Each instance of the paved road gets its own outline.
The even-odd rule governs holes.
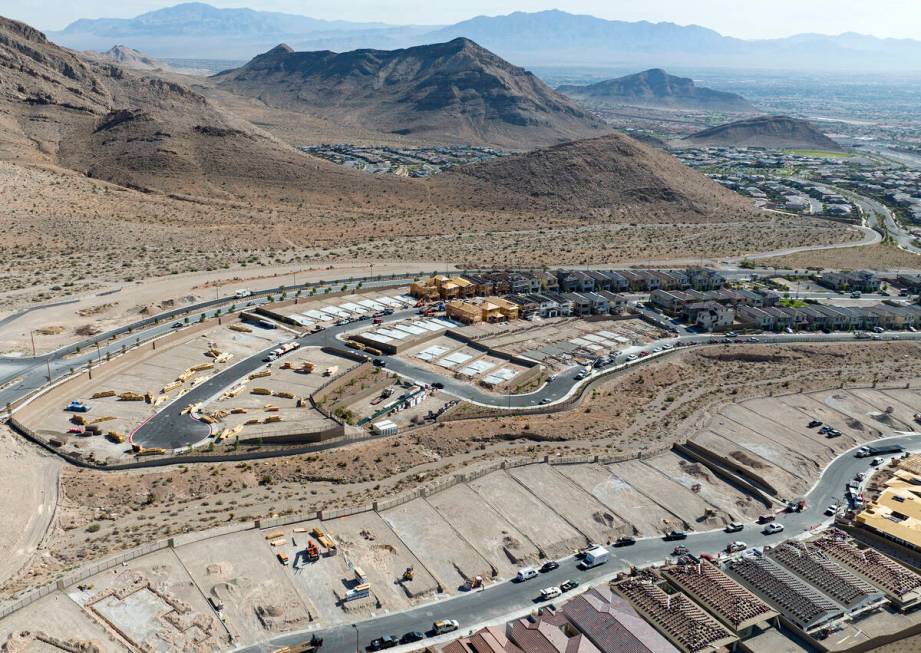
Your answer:
[[[374,617],[358,624],[359,645],[363,649],[373,638],[385,635],[399,636],[408,631],[429,631],[434,620],[444,618],[458,619],[462,634],[481,623],[501,621],[509,614],[541,604],[535,600],[541,588],[559,584],[570,578],[583,583],[595,583],[630,565],[644,565],[664,560],[669,556],[675,544],[658,538],[644,538],[631,547],[609,548],[613,558],[608,564],[586,571],[578,569],[574,558],[560,559],[560,568],[525,583],[501,582],[483,590],[432,603],[407,611]],[[832,502],[843,504],[846,483],[869,468],[869,458],[856,458],[851,451],[835,459],[826,469],[819,480],[806,496],[807,506],[803,513],[780,514],[777,521],[785,526],[783,534],[763,535],[757,526],[748,523],[742,533],[727,534],[720,530],[692,534],[683,542],[693,554],[720,552],[730,541],[743,540],[750,546],[761,546],[806,533],[809,529],[831,521],[824,514],[825,508]],[[351,624],[313,631],[324,640],[323,653],[349,653],[356,650],[356,629]],[[277,637],[257,645],[236,649],[247,653],[263,653],[303,641],[310,636],[302,633]],[[899,444],[909,450],[921,446],[921,434],[895,436],[884,440],[888,443]]]

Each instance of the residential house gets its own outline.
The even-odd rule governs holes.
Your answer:
[[[735,317],[735,311],[732,307],[726,306],[713,300],[687,305],[687,316],[688,321],[704,331],[717,331],[727,329],[733,324]]]
[[[573,306],[572,315],[580,317],[592,314],[592,300],[581,293],[564,293],[564,296],[572,301]]]
[[[628,304],[628,299],[625,295],[604,290],[597,293],[608,299],[608,313],[614,315],[620,315],[624,313]]]

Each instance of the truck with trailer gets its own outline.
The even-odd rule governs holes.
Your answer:
[[[901,445],[891,444],[889,445],[863,446],[858,449],[855,455],[859,458],[872,457],[876,457],[882,455],[903,453],[905,448]]]

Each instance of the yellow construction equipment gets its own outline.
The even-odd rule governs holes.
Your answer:
[[[250,392],[254,395],[260,395],[271,396],[272,392],[266,388],[256,387],[258,388],[253,388]]]
[[[124,434],[117,431],[109,431],[106,435],[107,439],[114,443],[120,444],[126,442],[126,437]]]
[[[141,448],[141,450],[136,453],[136,456],[145,456],[164,455],[166,452],[166,450],[162,448]]]
[[[266,369],[250,374],[248,378],[251,380],[271,376],[271,370]]]
[[[114,397],[117,393],[113,390],[104,390],[106,391],[95,392],[91,397],[91,399],[98,399],[103,398]]]
[[[118,395],[118,400],[123,401],[144,401],[144,396],[138,393],[130,391],[126,391]]]

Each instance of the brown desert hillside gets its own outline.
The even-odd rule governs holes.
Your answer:
[[[732,122],[707,129],[687,137],[681,142],[693,145],[709,146],[756,147],[791,149],[816,149],[826,151],[842,151],[841,146],[820,131],[808,121],[786,116],[761,116]]]
[[[380,132],[428,138],[435,142],[462,142],[520,150],[603,134],[607,128],[526,70],[513,65],[467,39],[460,38],[453,41],[392,51],[360,50],[340,54],[327,51],[296,52],[283,44],[257,57],[242,67],[221,73],[215,78],[220,88],[256,98],[272,106],[333,120],[343,125],[375,126]]]
[[[539,207],[550,210],[602,210],[631,222],[668,222],[728,219],[729,215],[751,214],[752,206],[739,196],[724,189],[703,175],[685,166],[669,154],[643,144],[623,134],[615,133],[606,136],[568,143],[460,168],[433,181],[452,201],[470,204],[499,203],[520,208]]]

